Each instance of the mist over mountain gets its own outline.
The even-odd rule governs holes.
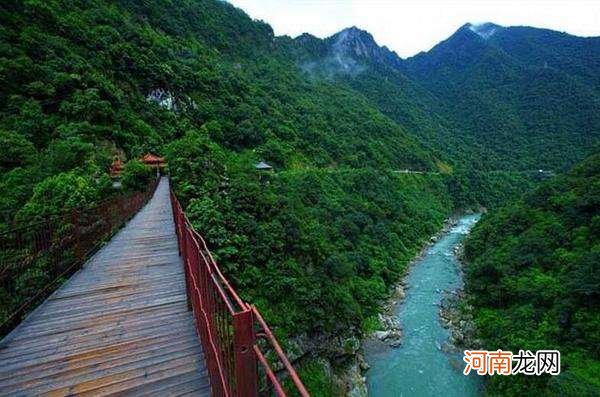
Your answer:
[[[597,142],[600,135],[600,90],[600,38],[582,38],[549,30],[526,27],[504,27],[491,23],[476,25],[466,23],[451,36],[428,51],[404,60],[386,48],[378,46],[369,33],[353,27],[323,40],[313,38],[311,47],[301,37],[295,40],[300,48],[297,59],[310,74],[349,85],[377,104],[380,110],[421,137],[423,142],[441,155],[446,154],[459,163],[467,161],[483,169],[565,169],[582,158]],[[468,153],[462,153],[463,147],[468,147]]]

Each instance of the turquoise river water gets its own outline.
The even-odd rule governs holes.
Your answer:
[[[461,353],[447,353],[441,350],[441,346],[448,341],[449,331],[441,326],[439,315],[439,305],[444,291],[453,291],[461,287],[462,283],[457,261],[453,251],[478,220],[480,215],[468,215],[461,218],[457,224],[426,251],[425,255],[413,265],[407,279],[406,299],[395,308],[395,314],[400,320],[403,330],[402,345],[395,349],[381,343],[366,344],[365,352],[370,368],[367,373],[368,390],[371,397],[431,396],[459,397],[478,396],[481,392],[481,383],[477,376],[464,376],[462,372],[464,365]]]

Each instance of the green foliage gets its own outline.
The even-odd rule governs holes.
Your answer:
[[[17,214],[17,219],[22,222],[36,220],[41,220],[53,215],[59,214],[72,208],[89,206],[96,202],[102,194],[104,190],[108,189],[108,179],[103,179],[97,182],[94,178],[86,175],[81,175],[74,171],[62,173],[47,178],[35,186],[31,197],[19,211]]]
[[[228,173],[227,183],[211,195],[192,199],[186,209],[189,218],[204,236],[227,274],[248,300],[256,302],[271,323],[287,334],[318,331],[335,332],[352,329],[360,333],[363,320],[377,313],[379,301],[386,296],[388,287],[400,277],[409,261],[427,238],[437,230],[452,208],[441,176],[402,174],[367,169],[287,171],[271,175],[258,173],[251,169]],[[180,175],[179,169],[175,166],[171,172]],[[178,189],[188,189],[183,183]]]
[[[367,317],[363,320],[362,327],[364,334],[369,335],[378,330],[382,330],[382,325],[380,321],[379,322],[379,317],[375,315]]]
[[[3,216],[3,221],[7,223],[13,219],[16,213],[22,206],[29,199],[33,193],[33,189],[38,181],[39,175],[39,170],[35,169],[18,167],[0,176],[0,189],[3,193],[0,197],[0,212]]]
[[[42,288],[46,286],[52,281],[51,272],[52,267],[47,257],[41,257],[30,266],[20,272],[16,272],[17,276],[14,280],[14,292],[5,287],[0,288],[0,321],[4,322],[27,300],[33,298]],[[5,255],[5,253],[0,254]]]
[[[173,173],[172,180],[179,187],[181,194],[180,199],[186,201],[191,198],[206,199],[213,193],[217,191],[224,181],[226,156],[224,150],[218,145],[210,140],[208,136],[199,131],[189,131],[181,138],[170,143],[165,149],[167,161]]]
[[[179,145],[203,138],[203,145],[216,154],[214,162],[223,163],[224,150],[242,151],[254,150],[279,167],[314,166],[381,166],[391,168],[431,169],[435,167],[433,157],[401,127],[383,115],[361,97],[343,87],[307,80],[285,53],[273,48],[273,33],[267,25],[254,21],[227,3],[210,0],[186,0],[175,5],[167,2],[149,4],[138,0],[123,0],[115,4],[103,1],[73,1],[24,2],[9,0],[0,16],[0,82],[3,88],[0,98],[0,128],[3,139],[10,139],[11,156],[3,155],[2,173],[17,167],[38,168],[33,185],[48,176],[78,168],[88,168],[91,158],[94,166],[86,172],[106,171],[115,149],[123,150],[127,157],[134,158],[148,151],[161,153],[168,144],[190,133]],[[28,163],[32,144],[43,156],[34,164]],[[168,99],[148,99],[160,90]],[[194,180],[187,186],[198,188]],[[200,152],[190,155],[199,160]]]
[[[78,167],[84,167],[89,158],[93,158],[95,149],[93,144],[84,141],[78,137],[69,137],[64,139],[55,140],[50,143],[45,152],[45,164],[46,172],[52,173],[56,173],[68,171]]]
[[[519,201],[483,218],[465,244],[465,254],[469,264],[466,273],[468,290],[472,294],[476,321],[480,335],[490,349],[520,350],[559,349],[562,354],[562,375],[556,378],[512,377],[494,377],[490,384],[492,394],[509,395],[539,393],[562,396],[597,395],[600,391],[597,373],[600,362],[600,232],[600,190],[600,155],[594,155],[568,173],[546,182]]]
[[[6,0],[0,13],[0,176],[2,231],[12,219],[34,220],[72,207],[90,205],[111,193],[107,170],[115,152],[133,159],[149,151],[167,156],[174,186],[192,222],[206,238],[219,263],[245,299],[256,303],[279,335],[360,332],[373,329],[379,302],[424,242],[453,210],[481,206],[492,207],[532,186],[531,176],[512,172],[483,172],[563,164],[561,157],[566,152],[569,161],[579,157],[590,142],[596,117],[589,112],[598,102],[585,103],[581,82],[574,81],[573,103],[554,102],[542,113],[546,88],[554,99],[568,77],[545,72],[538,86],[520,87],[533,79],[529,70],[499,94],[494,93],[496,81],[478,70],[465,97],[457,97],[455,76],[442,86],[443,77],[411,81],[404,73],[374,68],[348,79],[315,79],[296,64],[298,49],[286,38],[275,39],[270,26],[253,20],[226,2],[213,0],[149,1],[62,0]],[[525,244],[518,253],[524,266],[535,261],[535,267],[489,288],[487,299],[494,302],[503,287],[522,291],[534,304],[519,309],[520,320],[533,324],[537,334],[522,336],[534,344],[556,335],[561,311],[538,312],[538,306],[552,309],[558,282],[565,282],[564,274],[546,271],[553,265],[538,258],[550,253],[557,263],[580,263],[568,272],[579,300],[596,296],[598,251],[589,247],[590,236],[598,235],[598,217],[575,228],[559,217],[533,211],[525,216],[509,215],[525,228],[533,220],[543,221],[539,229],[508,241]],[[591,311],[578,308],[575,302],[569,318],[573,340],[592,333],[598,320]],[[142,191],[153,174],[137,161],[128,162],[122,175],[124,188]],[[315,364],[305,370],[311,392],[327,395],[337,394],[324,369]],[[571,208],[574,200],[594,208],[597,195],[552,195],[552,206]],[[563,383],[551,386],[561,390],[579,378],[589,379],[588,366],[573,367]],[[480,310],[482,330],[501,319],[496,309]],[[252,165],[262,158],[276,167],[273,174],[256,173]],[[546,232],[559,236],[558,241],[574,241],[565,248],[540,242]],[[546,140],[528,144],[529,132],[549,131]],[[531,112],[514,98],[534,98]],[[495,280],[502,269],[481,273],[481,277]],[[573,146],[565,145],[564,136],[577,136]],[[524,127],[516,120],[525,120],[532,114],[531,123]],[[23,276],[32,280],[45,274],[39,272]],[[321,51],[318,41],[310,41],[316,51]],[[397,173],[405,169],[424,173]],[[586,79],[596,75],[585,69]],[[508,258],[508,250],[496,254]]]
[[[124,189],[131,191],[146,191],[151,180],[156,177],[156,170],[155,170],[138,160],[129,160],[124,166],[121,175],[121,182]]]
[[[594,60],[600,58],[600,38],[584,38],[547,30],[527,27],[495,27],[492,35],[485,40],[465,25],[454,34],[428,51],[404,60],[385,48],[379,47],[370,34],[353,27],[323,40],[305,34],[293,40],[283,36],[277,43],[302,65],[307,74],[314,79],[332,81],[349,87],[363,95],[381,111],[416,136],[439,159],[452,165],[487,171],[548,169],[558,171],[567,169],[588,154],[600,137],[598,108],[600,104],[600,64]]]
[[[457,209],[471,209],[479,207],[493,208],[518,197],[523,193],[531,189],[539,182],[540,178],[544,178],[537,172],[493,171],[484,172],[475,170],[470,168],[459,168],[445,178],[447,188],[454,201],[454,207]]]
[[[527,27],[496,27],[495,33],[485,40],[471,30],[469,26],[463,26],[456,33],[427,52],[406,60],[407,76],[420,83],[435,98],[435,102],[427,101],[431,109],[444,120],[452,133],[438,135],[441,143],[465,142],[452,150],[469,163],[478,162],[478,169],[506,170],[511,169],[524,170],[547,169],[563,171],[584,158],[598,141],[600,120],[597,110],[600,103],[598,74],[600,66],[595,60],[600,54],[600,39],[577,37],[563,33]],[[466,153],[464,147],[470,147]]]
[[[344,392],[339,385],[337,385],[333,382],[330,374],[331,368],[325,363],[318,360],[315,360],[301,365],[297,370],[305,386],[310,391],[311,396],[320,397],[340,397],[344,395]],[[293,390],[293,387],[288,387],[288,390]],[[287,383],[290,383],[288,379]]]
[[[0,130],[0,147],[4,148],[3,156],[0,159],[0,171],[10,170],[11,169],[18,166],[23,166],[30,162],[36,153],[35,149],[32,143],[23,136],[19,134],[6,131]]]

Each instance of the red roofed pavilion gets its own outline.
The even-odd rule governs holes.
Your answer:
[[[115,156],[110,168],[110,176],[114,178],[115,178],[119,177],[124,166],[123,163],[119,157]]]
[[[148,153],[141,158],[141,161],[145,164],[152,167],[156,167],[163,168],[166,164],[164,157],[160,157],[151,153]]]

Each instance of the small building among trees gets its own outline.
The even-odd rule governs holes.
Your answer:
[[[145,164],[145,165],[157,170],[158,171],[162,174],[164,174],[164,169],[166,165],[166,162],[164,158],[153,154],[152,153],[148,153],[141,158],[141,162]]]
[[[264,161],[260,161],[259,163],[255,165],[255,169],[259,171],[273,171],[273,167]]]
[[[121,159],[117,156],[115,156],[110,168],[110,174],[111,178],[116,178],[120,177],[120,175],[123,169],[124,165]]]
[[[164,158],[153,154],[152,153],[148,153],[141,158],[141,161],[146,165],[155,168],[164,168],[166,164],[166,162]]]

